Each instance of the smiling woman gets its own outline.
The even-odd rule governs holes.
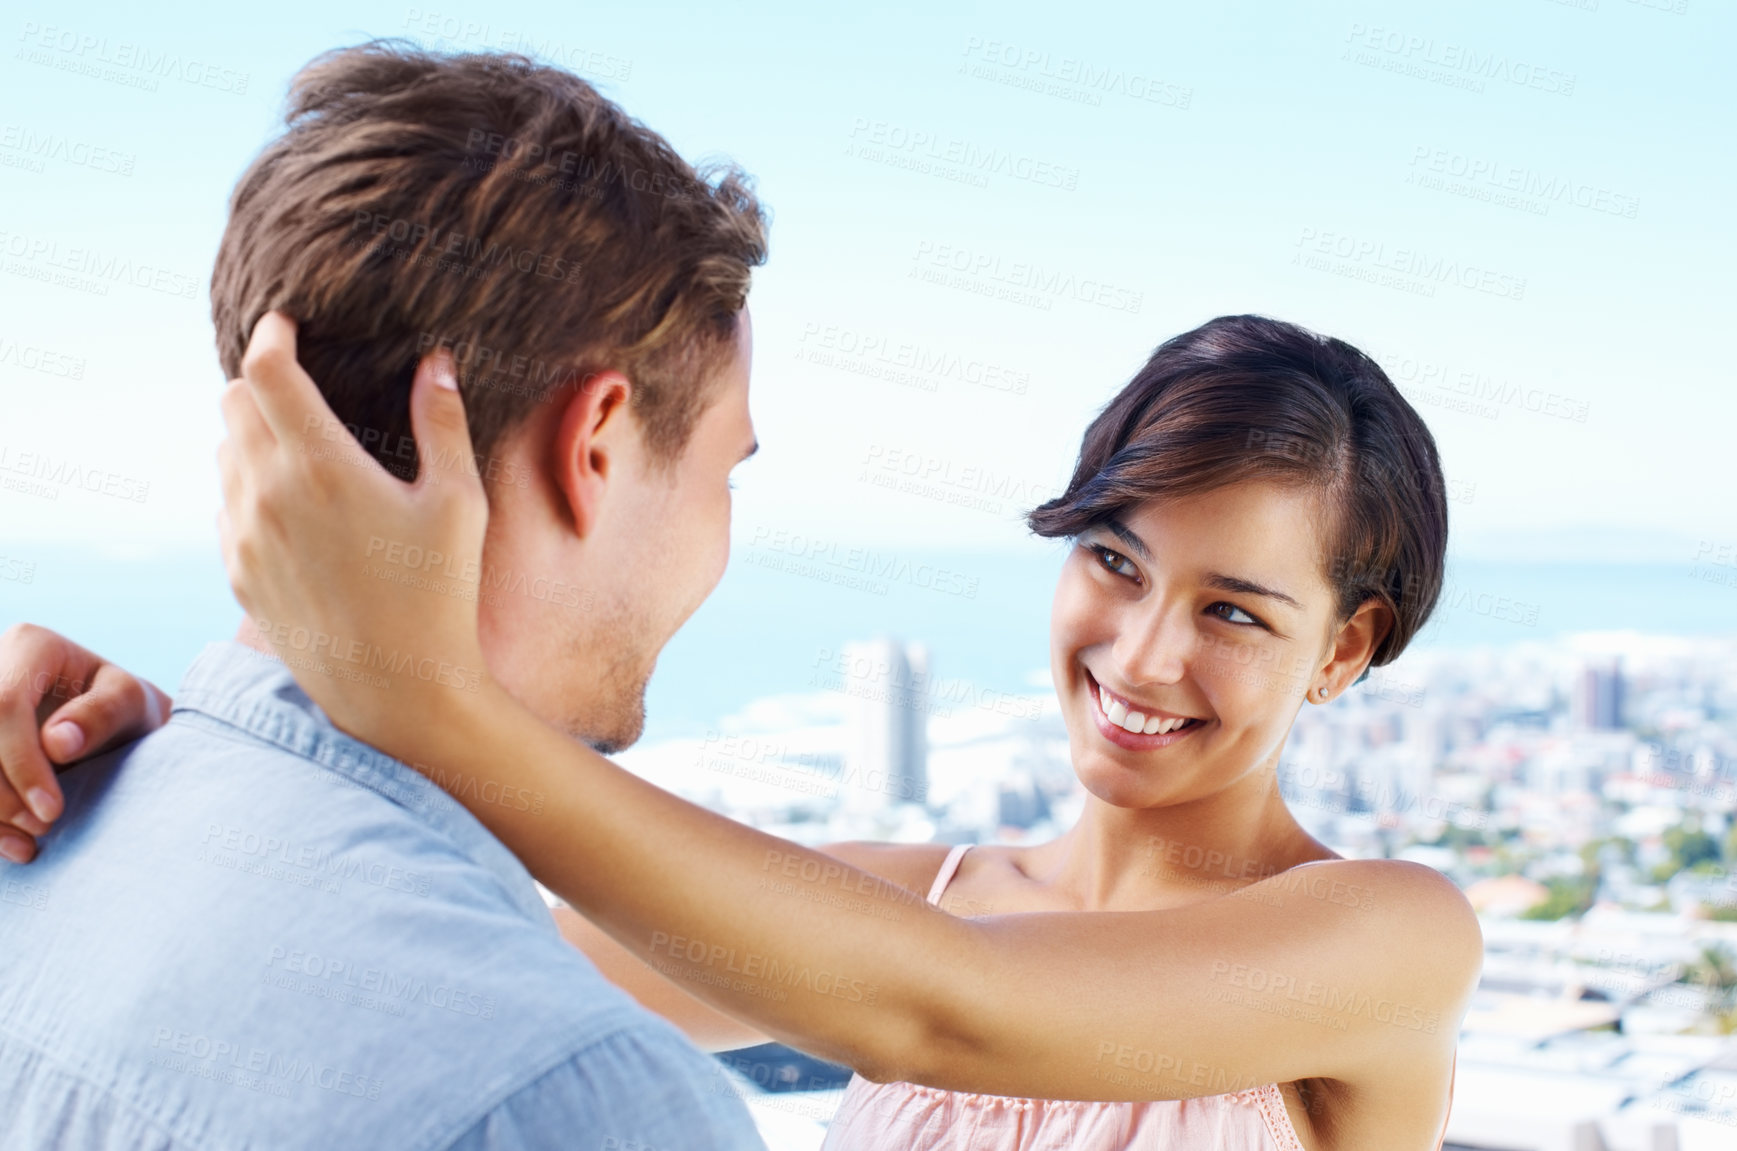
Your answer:
[[[298,680],[340,726],[441,778],[489,779],[546,793],[546,808],[529,814],[458,795],[537,875],[579,911],[563,927],[612,977],[703,1042],[733,1047],[765,1034],[859,1069],[828,1135],[829,1148],[1226,1147],[1316,1151],[1439,1146],[1449,1106],[1456,1034],[1481,966],[1480,930],[1462,894],[1435,870],[1401,861],[1339,859],[1288,813],[1275,778],[1279,750],[1301,704],[1325,701],[1400,652],[1427,616],[1441,582],[1447,515],[1438,458],[1427,428],[1372,361],[1344,343],[1261,317],[1224,317],[1166,343],[1090,427],[1069,489],[1030,517],[1035,531],[1075,539],[1054,595],[1052,666],[1087,804],[1077,825],[1051,843],[1013,848],[836,844],[819,853],[763,834],[665,793],[552,731],[495,686],[456,694],[411,681],[359,693],[292,662]],[[461,556],[480,548],[482,496],[458,483],[406,487],[382,475],[362,484],[294,451],[295,431],[324,410],[317,387],[296,363],[290,327],[261,325],[243,386],[225,396],[233,440],[225,464],[230,576],[250,614],[363,637],[389,650],[412,639],[480,660],[475,619],[462,603],[408,603],[344,575],[343,556],[383,530]],[[415,399],[427,437],[462,450],[462,412],[431,369],[419,374]],[[957,919],[937,908],[944,896],[995,909],[995,916]]]
[[[339,726],[434,777],[576,910],[557,913],[564,934],[612,980],[706,1046],[729,1049],[769,1036],[857,1069],[826,1138],[830,1151],[883,1147],[1001,1151],[1149,1147],[1284,1151],[1440,1148],[1451,1098],[1457,1034],[1482,964],[1480,928],[1463,895],[1435,870],[1405,861],[1343,859],[1307,834],[1286,808],[1275,776],[1280,750],[1301,705],[1329,701],[1373,666],[1395,658],[1428,615],[1441,583],[1447,510],[1430,432],[1375,365],[1349,346],[1267,318],[1227,316],[1166,343],[1092,425],[1068,491],[1030,516],[1036,531],[1073,540],[1054,593],[1051,659],[1076,771],[1088,795],[1078,823],[1052,842],[1014,847],[841,843],[816,851],[758,832],[657,789],[548,726],[490,676],[466,692],[393,672],[387,690],[360,690],[289,649],[280,653],[300,684]],[[350,559],[381,535],[462,557],[479,553],[488,508],[469,468],[418,486],[298,450],[302,431],[330,417],[317,387],[295,360],[293,325],[272,315],[256,331],[242,380],[225,393],[225,561],[249,616],[391,652],[413,644],[467,667],[487,666],[474,605],[458,597],[413,596],[355,575]],[[412,408],[422,450],[466,453],[463,407],[434,356],[418,371]],[[543,797],[534,808],[487,801],[507,789]]]

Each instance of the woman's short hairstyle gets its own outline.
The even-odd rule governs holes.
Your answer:
[[[1324,536],[1326,578],[1336,592],[1338,618],[1345,621],[1370,597],[1388,605],[1394,622],[1375,650],[1372,667],[1397,658],[1428,618],[1442,589],[1448,523],[1445,487],[1436,445],[1423,420],[1371,358],[1343,341],[1263,316],[1222,316],[1165,342],[1087,429],[1071,480],[1063,494],[1030,512],[1027,524],[1040,537],[1070,537],[1127,514],[1140,503],[1196,494],[1251,480],[1316,489],[1330,515]]]

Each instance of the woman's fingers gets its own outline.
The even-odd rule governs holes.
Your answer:
[[[155,730],[167,721],[168,701],[156,687],[113,665],[105,663],[97,667],[86,690],[60,707],[47,720],[42,731],[41,743],[53,763],[64,765],[102,752]]]
[[[0,824],[0,857],[12,863],[23,864],[31,862],[37,854],[37,846],[35,836],[43,832],[32,833],[10,825]]]
[[[13,626],[0,639],[0,820],[27,828],[38,825],[43,829],[60,815],[64,804],[54,769],[42,749],[39,734],[39,708],[45,697],[69,698],[83,689],[83,680],[99,661],[52,631],[26,624]]]
[[[296,357],[296,323],[282,312],[268,312],[256,324],[243,358],[242,373],[263,420],[278,441],[294,441],[312,426],[308,418],[325,407],[315,382],[302,369]]]
[[[455,371],[450,355],[443,350],[421,358],[414,377],[411,398],[411,423],[421,465],[417,481],[418,488],[441,483],[451,478],[463,479],[477,475],[466,416],[457,386]]]
[[[51,631],[31,625],[18,625],[0,636],[0,858],[27,863],[35,854],[34,838],[47,833],[50,824],[62,814],[65,802],[54,769],[148,733],[166,722],[169,702],[158,689]]]
[[[245,452],[252,453],[267,450],[275,443],[275,437],[259,410],[251,387],[246,379],[239,378],[229,381],[220,399],[220,406],[229,437],[237,442]]]

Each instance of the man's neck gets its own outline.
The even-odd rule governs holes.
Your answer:
[[[244,619],[238,628],[234,641],[244,646],[267,655],[276,655],[259,630],[251,619]]]

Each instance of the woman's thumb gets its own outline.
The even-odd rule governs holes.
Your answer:
[[[478,477],[463,404],[457,385],[455,368],[450,353],[443,349],[420,359],[414,379],[411,400],[411,421],[420,461],[418,486],[452,480],[470,481]]]

